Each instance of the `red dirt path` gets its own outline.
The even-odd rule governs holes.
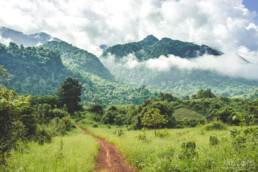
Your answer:
[[[96,162],[95,171],[99,171],[106,170],[110,172],[135,172],[138,170],[136,170],[131,166],[128,165],[125,158],[122,154],[115,146],[115,145],[110,143],[106,141],[102,138],[95,136],[91,135],[88,131],[80,127],[78,123],[75,124],[85,133],[90,134],[93,138],[99,142],[100,147],[100,151],[97,158]]]

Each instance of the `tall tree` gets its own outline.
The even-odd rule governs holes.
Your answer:
[[[63,82],[62,82],[60,87],[58,91],[57,90],[58,102],[58,106],[60,107],[64,107],[65,104],[67,108],[67,109],[70,114],[73,114],[74,112],[82,109],[82,107],[79,103],[81,100],[80,95],[81,97],[81,92],[82,86],[77,82],[79,81],[70,77],[69,77]]]

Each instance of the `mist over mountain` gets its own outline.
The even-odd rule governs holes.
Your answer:
[[[18,45],[24,45],[25,47],[32,46],[37,46],[42,45],[49,41],[56,41],[61,42],[62,40],[55,38],[50,35],[46,33],[42,32],[31,34],[28,35],[18,31],[5,27],[0,27],[0,37],[1,37],[7,41],[5,42],[0,40],[1,43],[15,42]]]
[[[106,67],[110,70],[112,74],[122,79],[127,83],[133,84],[137,86],[141,85],[145,85],[149,88],[156,89],[179,96],[191,95],[198,90],[207,88],[211,88],[217,95],[232,96],[240,96],[250,93],[254,88],[258,87],[258,79],[256,74],[250,74],[249,70],[257,70],[255,64],[249,62],[238,54],[230,53],[225,54],[219,51],[204,45],[199,46],[195,44],[166,38],[159,40],[152,35],[150,35],[141,41],[124,44],[115,45],[104,51],[101,60]],[[239,68],[242,68],[241,72],[239,74]]]

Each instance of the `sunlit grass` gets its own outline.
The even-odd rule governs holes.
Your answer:
[[[114,134],[115,130],[119,130],[115,126],[110,129],[106,128],[87,128],[90,132],[97,136],[103,137],[108,141],[116,144],[126,157],[129,163],[137,167],[143,171],[171,171],[175,170],[202,171],[218,171],[246,169],[251,170],[255,169],[257,154],[257,145],[255,148],[247,146],[238,150],[235,149],[232,144],[232,138],[230,134],[231,127],[226,130],[215,130],[207,131],[202,125],[201,127],[182,129],[168,129],[169,135],[164,138],[156,137],[155,139],[153,130],[146,131],[146,140],[140,140],[136,137],[144,131],[128,131],[124,128],[124,135],[120,137]],[[183,152],[181,146],[183,142],[194,141],[196,144],[196,150],[197,154],[191,158],[182,158]],[[209,140],[211,135],[218,137],[220,144],[212,146]],[[249,163],[249,167],[245,163]],[[235,127],[239,129],[241,127]]]
[[[28,144],[27,148],[21,148],[20,151],[12,151],[11,157],[8,160],[9,167],[9,171],[16,171],[49,172],[55,171],[56,172],[71,171],[76,172],[89,171],[93,171],[95,164],[95,160],[98,153],[98,144],[92,137],[81,132],[80,129],[77,128],[69,132],[67,136],[61,137],[54,137],[50,144],[38,145],[37,143],[31,142]]]

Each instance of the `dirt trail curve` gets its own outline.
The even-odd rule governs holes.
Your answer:
[[[115,146],[115,145],[110,143],[99,137],[91,135],[88,131],[80,127],[78,123],[75,124],[85,133],[89,134],[96,139],[99,143],[100,147],[100,151],[96,161],[95,171],[99,171],[106,170],[110,172],[135,172],[138,170],[136,170],[131,166],[128,165],[125,158],[121,153]]]

